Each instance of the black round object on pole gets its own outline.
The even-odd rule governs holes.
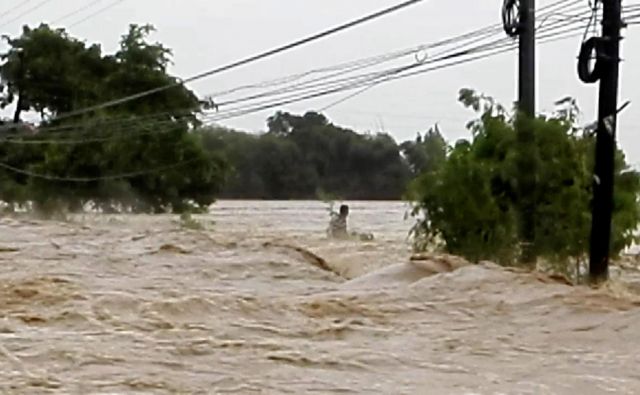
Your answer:
[[[520,0],[504,0],[502,10],[502,15],[503,27],[507,35],[511,37],[517,37],[521,31]]]
[[[578,75],[581,81],[588,84],[592,84],[600,80],[602,73],[602,62],[604,54],[604,40],[600,37],[592,37],[582,43],[578,58]]]

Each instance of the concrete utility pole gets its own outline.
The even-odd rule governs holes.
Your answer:
[[[535,117],[535,102],[536,70],[535,66],[536,58],[535,39],[536,41],[535,24],[535,0],[520,0],[520,11],[519,58],[519,107],[521,112],[529,117]]]
[[[596,146],[592,224],[590,244],[590,277],[593,282],[601,282],[607,280],[609,275],[609,259],[611,238],[614,186],[614,166],[616,146],[616,137],[620,52],[621,30],[623,26],[621,15],[622,7],[622,0],[602,0],[603,6],[602,37],[596,49],[598,75],[600,80],[599,97],[599,108]]]
[[[535,132],[532,121],[536,115],[535,101],[536,97],[536,69],[535,65],[536,59],[535,8],[535,0],[504,0],[502,12],[504,28],[508,36],[519,38],[518,105],[518,112],[516,120],[517,144],[518,189],[519,235],[523,244],[521,262],[528,265],[532,265],[536,263],[535,242],[535,218],[536,204],[535,200],[536,184],[536,165]]]
[[[536,84],[536,69],[535,64],[536,60],[535,11],[535,0],[520,0],[520,24],[519,47],[519,119],[517,123],[517,138],[520,148],[518,161],[519,175],[518,185],[519,185],[520,232],[523,243],[523,247],[521,259],[522,263],[530,265],[535,264],[536,256],[534,247],[535,235],[535,217],[536,205],[535,200],[536,184],[535,173],[536,175],[535,132],[531,121],[536,115],[536,94],[535,90]]]

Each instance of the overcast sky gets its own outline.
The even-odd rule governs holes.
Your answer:
[[[173,74],[186,77],[291,41],[400,2],[394,0],[125,0],[108,10],[68,30],[74,36],[102,44],[105,51],[112,52],[130,23],[152,23],[158,30],[153,38],[174,50]],[[357,28],[289,52],[195,83],[190,87],[202,94],[284,76],[316,68],[434,41],[500,22],[500,0],[428,0],[415,6]],[[388,132],[398,140],[409,139],[438,121],[446,137],[451,140],[469,136],[463,125],[474,115],[457,104],[457,91],[467,86],[492,96],[509,106],[516,98],[516,53],[508,53],[484,60],[383,85],[328,111],[326,115],[334,122],[361,131]],[[538,111],[550,111],[555,100],[567,96],[576,97],[588,123],[596,119],[597,85],[583,85],[576,76],[576,58],[581,38],[574,38],[562,42],[540,45],[538,52]],[[627,30],[623,50],[621,100],[633,102],[620,116],[619,141],[632,163],[640,164],[640,78],[635,70],[640,70],[640,25]],[[50,0],[47,4],[11,24],[2,27],[11,16],[0,18],[0,32],[14,36],[19,33],[21,24],[36,24],[43,21],[49,22],[92,2],[88,0]],[[226,122],[228,126],[250,131],[262,131],[272,110]],[[342,97],[333,96],[289,106],[282,110],[299,113],[320,108]],[[116,0],[102,0],[94,8],[61,22],[60,26],[69,25]],[[0,13],[26,0],[1,0]],[[538,1],[539,8],[556,0]],[[640,3],[626,0],[625,4]]]

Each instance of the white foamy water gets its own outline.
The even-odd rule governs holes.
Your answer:
[[[184,230],[174,216],[84,216],[67,223],[2,219],[0,227],[0,393],[15,394],[567,394],[639,393],[640,387],[638,334],[640,330],[640,312],[632,297],[616,298],[609,292],[570,287],[541,276],[503,270],[492,265],[469,266],[462,260],[440,256],[409,264],[410,246],[406,236],[413,222],[405,219],[406,206],[400,203],[351,202],[351,228],[376,234],[374,242],[339,242],[326,240],[327,206],[316,202],[219,202],[209,215],[196,217],[208,227],[203,231]]]

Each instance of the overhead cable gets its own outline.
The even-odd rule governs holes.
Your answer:
[[[246,58],[227,65],[215,68],[193,76],[181,81],[141,92],[128,96],[79,110],[60,115],[56,118],[60,120],[115,106],[151,95],[179,86],[202,79],[252,63],[307,44],[352,28],[395,12],[424,1],[425,0],[408,0],[393,6],[385,9],[356,19],[352,21],[296,41]]]

